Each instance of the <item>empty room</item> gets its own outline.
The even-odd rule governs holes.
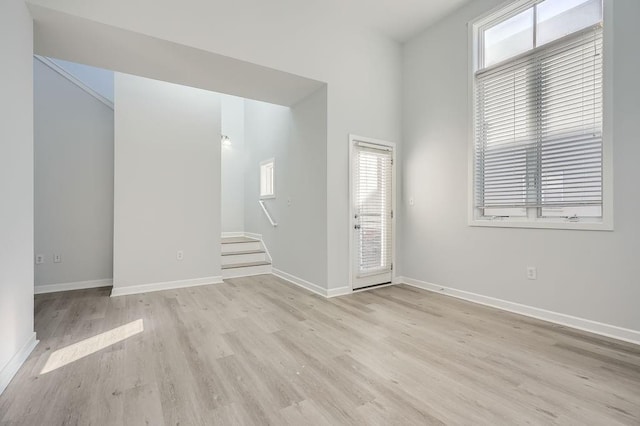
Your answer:
[[[0,5],[0,313],[0,425],[640,425],[640,180],[638,130],[640,119],[640,0],[234,0],[143,1],[139,0],[1,0]]]

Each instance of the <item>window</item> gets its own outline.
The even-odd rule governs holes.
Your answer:
[[[473,24],[473,102],[474,138],[473,208],[472,225],[608,229],[603,222],[605,200],[603,146],[603,0],[530,0],[516,2]]]
[[[260,199],[271,198],[275,198],[274,173],[274,159],[270,159],[264,161],[260,163]]]

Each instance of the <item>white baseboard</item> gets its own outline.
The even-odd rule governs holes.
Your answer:
[[[262,234],[253,233],[249,232],[244,232],[243,235],[249,238],[253,238],[255,239],[262,240]]]
[[[394,276],[392,279],[392,283],[395,284],[401,284],[405,282],[402,280],[406,280],[409,279],[401,276]]]
[[[399,283],[403,283],[411,286],[480,304],[527,316],[612,338],[636,344],[640,344],[640,331],[628,329],[595,321],[555,312],[517,303],[447,287],[437,285],[423,281],[405,277],[398,277],[394,282]]]
[[[262,234],[240,231],[234,231],[232,232],[222,232],[221,235],[222,238],[241,237],[245,237],[252,238],[260,240],[262,240]]]
[[[272,267],[272,274],[289,282],[298,286],[306,289],[314,293],[322,296],[327,298],[326,289],[303,279],[280,270]]]
[[[38,343],[35,331],[27,340],[22,347],[9,361],[0,371],[0,394],[2,394],[22,365],[26,360]]]
[[[34,294],[40,294],[64,291],[68,291],[75,290],[95,288],[109,286],[113,284],[113,279],[102,279],[98,280],[83,281],[55,284],[39,285],[34,286]]]
[[[335,297],[351,293],[351,288],[347,287],[343,287],[332,289],[326,289],[303,279],[272,267],[272,274],[289,282],[326,298]]]
[[[207,277],[175,281],[152,283],[137,285],[119,287],[115,284],[110,295],[113,297],[151,292],[199,286],[213,284],[218,284],[223,282],[221,276],[216,276],[212,277]]]
[[[326,297],[329,298],[337,297],[346,295],[354,293],[351,287],[347,286],[342,287],[333,288],[326,290]]]

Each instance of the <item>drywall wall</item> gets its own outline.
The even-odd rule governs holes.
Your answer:
[[[640,81],[640,57],[636,54],[640,31],[636,22],[640,12],[640,2],[633,0],[608,1],[605,18],[606,55],[613,55],[613,67],[606,70],[605,78],[613,82],[613,96],[614,172],[614,232],[469,227],[467,223],[468,155],[468,130],[471,123],[468,113],[467,70],[467,22],[497,6],[502,0],[477,0],[470,3],[404,46],[404,121],[402,222],[403,230],[400,256],[401,275],[440,285],[630,329],[640,330],[640,262],[640,228],[637,216],[640,206],[637,183],[640,179],[636,160],[640,157],[640,146],[637,142],[637,120],[640,115]],[[526,266],[537,266],[538,280],[526,280]],[[408,205],[410,197],[414,199],[415,206]]]
[[[35,265],[35,286],[112,279],[113,251],[113,110],[40,61],[34,58],[34,117],[35,209],[34,225],[35,233],[35,253],[44,255],[44,263]],[[54,253],[61,256],[61,263],[53,263]],[[112,81],[113,73],[104,76]]]
[[[233,9],[237,4],[191,0],[174,4],[166,3],[151,7],[144,1],[116,1],[87,5],[73,0],[29,0],[43,22],[36,34],[41,34],[37,47],[54,52],[57,38],[52,33],[53,23],[47,22],[47,9],[67,14],[59,21],[69,23],[70,17],[81,17],[83,32],[102,24],[163,39],[270,68],[328,83],[327,136],[327,206],[327,288],[347,286],[349,275],[348,137],[351,133],[400,143],[401,129],[401,49],[398,44],[376,33],[365,31],[345,22],[336,22],[319,3],[304,8],[304,16],[294,21],[278,7],[257,1]],[[81,50],[76,36],[74,42],[65,44],[67,59],[112,68],[105,60],[106,47]],[[115,57],[109,60],[115,64],[118,55],[137,54],[138,61],[148,56],[146,50],[136,50],[137,44],[126,43],[126,37],[113,42],[117,49],[109,52]],[[250,82],[234,89],[242,92],[225,92],[256,99],[252,92],[263,93],[271,80],[252,77]],[[171,62],[157,70],[176,76],[196,72],[184,66],[185,61],[176,61],[170,56]],[[212,81],[234,80],[224,69],[202,67]],[[211,16],[224,16],[225,25],[212,25]],[[82,42],[104,42],[117,39],[110,37],[96,37]],[[237,73],[241,79],[247,73]]]
[[[245,200],[244,191],[245,152],[244,143],[244,99],[227,95],[221,95],[221,118],[222,134],[228,136],[232,142],[228,145],[221,145],[221,198],[222,232],[244,232],[244,204]]]
[[[29,7],[34,19],[34,49],[37,54],[48,57],[63,58],[69,61],[89,64],[93,66],[223,93],[249,97],[278,104],[291,105],[321,87],[321,82],[175,42],[72,15],[30,3]],[[225,23],[224,27],[229,31],[230,25]]]
[[[212,280],[220,275],[220,236],[221,232],[220,201],[220,97],[217,93],[119,73],[115,74],[115,159],[114,192],[114,295],[145,290],[141,285],[175,282],[172,286],[187,285],[195,280]],[[184,260],[178,260],[176,253],[183,250]]]
[[[322,89],[290,108],[247,100],[245,114],[245,141],[247,155],[245,189],[245,225],[248,232],[261,234],[271,254],[274,268],[323,288],[327,278],[326,220],[326,128],[327,89]],[[275,198],[265,200],[265,205],[279,226],[273,228],[259,205],[259,163],[272,157],[275,161]]]
[[[23,0],[3,0],[0,4],[0,55],[3,59],[2,74],[0,81],[0,167],[0,288],[0,393],[2,392],[35,344],[33,324],[33,296],[34,292],[33,249],[33,64],[33,45],[32,20]]]
[[[284,173],[290,166],[290,160],[281,157],[288,154],[287,149],[292,146],[290,135],[291,112],[290,108],[263,102],[249,100],[245,100],[245,150],[246,154],[245,167],[245,231],[262,235],[275,263],[279,260],[282,250],[279,246],[280,234],[271,224],[259,205],[260,179],[260,162],[271,159],[275,160],[274,175],[275,198],[265,200],[265,205],[275,222],[280,222],[283,208],[283,200],[286,204],[287,195],[281,185],[287,185],[283,180]]]

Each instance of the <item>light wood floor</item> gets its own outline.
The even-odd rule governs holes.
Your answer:
[[[394,286],[326,300],[269,275],[229,280],[219,285],[110,298],[108,288],[36,296],[35,326],[40,343],[0,398],[0,424],[15,425],[161,425],[250,424],[299,425],[525,424],[640,425],[640,348],[635,346],[408,287]],[[114,343],[109,339],[126,338]]]

